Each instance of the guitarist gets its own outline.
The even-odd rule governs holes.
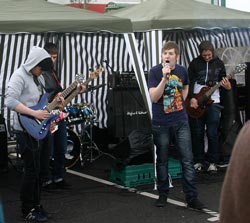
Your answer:
[[[209,173],[217,173],[217,168],[216,164],[219,160],[218,131],[220,120],[221,107],[220,104],[220,90],[223,88],[227,90],[231,90],[231,85],[229,81],[226,77],[226,70],[223,61],[214,55],[214,47],[212,43],[208,41],[202,41],[198,47],[200,55],[192,60],[188,69],[190,81],[190,86],[187,108],[189,105],[191,109],[196,109],[193,111],[201,111],[205,113],[201,117],[195,118],[189,113],[192,138],[193,149],[195,165],[194,166],[197,172],[204,170],[205,166],[204,134],[206,133],[208,141],[208,150],[207,152],[209,164],[206,169]],[[221,81],[221,87],[216,90],[211,96],[211,98],[205,98],[203,102],[198,101],[199,96],[203,97],[205,92],[211,87],[219,83]]]
[[[52,69],[52,62],[49,54],[44,49],[35,46],[31,50],[26,60],[12,75],[8,83],[7,88],[6,107],[15,111],[14,116],[14,128],[16,132],[17,143],[20,147],[20,151],[24,166],[24,173],[20,191],[21,207],[23,216],[25,220],[39,222],[48,220],[47,212],[44,210],[40,203],[41,196],[40,191],[40,157],[43,140],[39,141],[35,139],[24,130],[20,124],[17,113],[25,114],[40,120],[47,119],[50,115],[48,111],[44,110],[34,110],[30,108],[38,103],[43,92],[41,85],[37,78],[39,76],[45,71]],[[61,98],[61,103],[64,104],[63,98]]]

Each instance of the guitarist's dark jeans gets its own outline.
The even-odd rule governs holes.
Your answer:
[[[23,160],[24,168],[24,172],[23,179],[21,184],[20,197],[22,204],[22,214],[27,215],[30,211],[30,210],[40,204],[41,193],[40,180],[40,153],[41,149],[40,148],[42,144],[33,138],[28,134],[24,132],[18,131],[16,133],[17,143],[19,144],[21,156]]]
[[[208,160],[206,160],[210,163],[218,163],[219,154],[218,135],[218,130],[220,122],[221,106],[215,103],[208,106],[206,110],[204,115],[200,118],[198,119],[194,119],[190,118],[190,123],[192,138],[192,143],[194,158],[195,163],[200,163],[205,164],[205,152],[204,135],[206,131],[208,142],[208,152],[207,150]]]

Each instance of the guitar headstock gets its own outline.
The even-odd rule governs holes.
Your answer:
[[[234,68],[234,72],[235,74],[240,73],[246,69],[247,67],[247,65],[245,63],[241,63],[239,64]]]
[[[84,75],[82,74],[77,74],[76,73],[75,78],[78,83],[83,83],[84,81]]]
[[[100,73],[104,71],[104,70],[100,65],[98,68],[90,73],[90,78],[93,79],[97,78],[99,74]]]

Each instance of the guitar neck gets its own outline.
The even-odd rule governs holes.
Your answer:
[[[64,107],[70,102],[71,102],[72,99],[80,92],[81,88],[80,86],[76,86],[78,87],[72,92],[71,93],[67,98],[66,96],[64,103]],[[82,84],[86,86],[86,84],[87,86],[89,82],[93,80],[93,78],[89,77],[91,78],[89,78]]]
[[[79,85],[78,87],[79,81],[75,81],[67,87],[62,93],[61,91],[60,97],[63,97],[65,99],[64,103],[64,107],[80,92],[81,88]],[[56,108],[60,102],[60,100],[58,96],[57,100],[53,100],[51,103],[46,106],[46,110],[50,112]],[[93,80],[95,77],[96,72],[101,72],[102,70],[100,67],[99,70],[96,71],[92,73],[92,74],[86,81],[82,83],[83,85],[87,86],[89,82]]]
[[[206,97],[209,98],[222,84],[221,80],[219,83],[209,89],[205,94]],[[226,76],[227,79],[231,79],[233,77],[234,73],[232,73]]]
[[[71,94],[71,93],[77,86],[78,82],[76,81],[73,82],[73,83],[68,86],[70,87],[67,87],[62,93],[61,91],[60,97],[66,98],[67,96]],[[58,100],[54,100],[46,106],[46,110],[48,110],[50,112],[56,108],[60,101],[59,98]]]
[[[90,77],[82,84],[86,86],[87,86],[89,82],[90,82],[94,79],[91,77]]]
[[[71,101],[80,91],[80,87],[78,87],[72,92],[71,93],[64,101],[64,108],[70,101],[71,103]]]

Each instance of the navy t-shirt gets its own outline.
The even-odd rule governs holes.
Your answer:
[[[152,103],[152,111],[153,115],[152,122],[153,125],[160,125],[167,126],[171,125],[188,120],[188,119],[182,94],[183,85],[189,85],[189,80],[188,73],[186,68],[176,63],[175,69],[171,70],[171,75],[168,82],[166,83],[163,95],[158,101],[157,103]],[[148,88],[157,87],[162,79],[163,74],[162,73],[162,66],[163,65],[159,64],[151,68],[148,79]]]

